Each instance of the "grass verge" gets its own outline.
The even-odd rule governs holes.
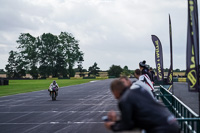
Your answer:
[[[9,85],[5,86],[0,86],[0,96],[4,96],[16,94],[29,92],[43,90],[48,89],[48,88],[50,84],[54,80],[9,80]],[[74,85],[79,84],[86,83],[97,79],[60,79],[55,81],[58,83],[59,87]]]

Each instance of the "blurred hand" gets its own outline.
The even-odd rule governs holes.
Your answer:
[[[117,116],[115,111],[111,110],[112,111],[108,112],[108,119],[112,122],[118,121],[117,120]]]
[[[111,126],[115,123],[113,122],[105,122],[104,124],[107,129],[111,130]]]

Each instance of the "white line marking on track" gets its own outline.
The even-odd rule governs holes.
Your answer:
[[[45,104],[41,105],[0,105],[0,107],[5,107],[3,106],[10,107],[39,107],[48,106],[52,106],[52,104]],[[58,105],[71,105],[78,106],[82,105],[85,106],[92,105],[96,106],[109,105],[117,105],[115,104],[108,104],[102,103],[100,104],[55,104]]]
[[[15,114],[19,113],[23,114],[26,113],[24,114],[30,113],[28,114],[35,113],[52,113],[53,112],[53,113],[57,112],[62,113],[94,113],[98,112],[99,113],[109,112],[111,111],[32,111],[28,112],[26,111],[24,112],[0,112],[1,113],[6,113],[4,114],[11,113],[17,113]],[[120,111],[116,111],[114,112],[118,112]]]
[[[90,81],[90,83],[98,82],[96,80],[94,81]]]
[[[50,122],[50,124],[59,124],[59,122]]]
[[[94,124],[105,123],[103,122],[73,122],[69,121],[66,123],[71,124]]]
[[[67,122],[61,122],[63,123],[57,122],[52,122],[48,123],[50,122],[38,123],[0,123],[0,125],[42,125],[57,124],[65,125],[68,124],[100,124],[105,122],[73,122],[69,121]]]

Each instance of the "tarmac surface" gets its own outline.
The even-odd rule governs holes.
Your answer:
[[[186,82],[174,82],[174,91],[173,91],[175,96],[178,98],[189,107],[196,113],[199,114],[199,93],[197,92],[192,92],[188,91],[188,83]]]
[[[105,128],[102,119],[101,121],[102,116],[105,116],[110,109],[118,110],[116,105],[117,101],[113,97],[109,89],[109,86],[112,79],[107,79],[109,80],[96,81],[79,85],[64,87],[60,88],[58,96],[56,101],[52,101],[47,90],[40,91],[21,94],[14,95],[10,96],[0,97],[0,132],[3,133],[112,133]]]
[[[0,133],[112,133],[104,128],[104,122],[101,120],[102,116],[107,115],[108,111],[113,110],[118,111],[117,102],[111,94],[109,89],[110,83],[113,79],[106,79],[108,80],[95,81],[88,83],[60,88],[58,96],[56,101],[52,101],[48,91],[46,90],[27,93],[14,95],[10,96],[0,97]],[[199,102],[198,101],[198,93],[192,92],[188,92],[187,83],[174,83],[174,94],[194,111],[198,113]],[[137,133],[140,131],[136,131]]]

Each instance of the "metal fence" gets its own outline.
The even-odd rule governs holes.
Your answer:
[[[164,87],[165,86],[160,85],[160,94],[158,95],[162,100],[163,102],[173,114],[174,114],[178,121],[180,125],[183,132],[186,133],[200,133],[200,118],[198,114],[197,114],[193,111],[186,105],[170,92]]]

